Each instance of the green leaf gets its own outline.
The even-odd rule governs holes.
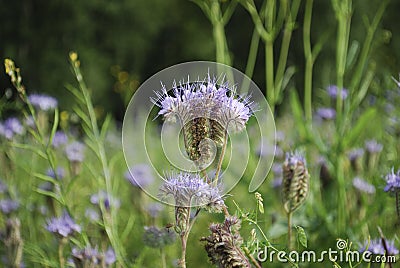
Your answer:
[[[57,129],[59,122],[59,110],[56,108],[54,112],[54,120],[52,128],[50,135],[50,136],[47,146],[50,146],[52,144],[55,133],[57,130]]]
[[[297,231],[297,238],[299,242],[303,247],[307,248],[307,238],[306,234],[304,230],[301,226],[295,226],[295,227]]]
[[[355,125],[348,133],[344,138],[343,141],[343,147],[346,148],[351,148],[354,144],[359,138],[359,137],[363,132],[367,125],[373,123],[374,117],[375,117],[377,112],[375,108],[370,108],[363,113],[357,121]]]

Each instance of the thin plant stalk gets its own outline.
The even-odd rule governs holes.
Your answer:
[[[304,52],[306,60],[304,86],[305,95],[304,100],[305,117],[309,124],[312,120],[312,83],[313,67],[314,63],[312,50],[311,47],[311,22],[312,12],[313,0],[307,0],[306,3],[304,18],[303,34]]]
[[[91,133],[89,133],[94,143],[95,152],[101,164],[102,170],[102,176],[98,176],[99,184],[105,184],[107,195],[109,195],[112,189],[111,182],[111,174],[107,158],[103,141],[104,133],[104,124],[101,133],[97,124],[97,120],[93,105],[91,100],[89,91],[83,78],[80,68],[80,63],[77,58],[79,56],[74,52],[70,52],[70,59],[72,68],[79,85],[80,91],[83,98],[83,103],[86,107],[89,121],[89,126]],[[123,250],[119,242],[117,233],[115,220],[116,218],[115,211],[111,205],[108,212],[101,201],[100,206],[102,213],[105,230],[112,246],[115,251],[119,263],[124,267],[126,266],[123,260]]]
[[[65,266],[64,249],[64,248],[68,241],[68,238],[64,237],[59,240],[58,253],[60,268],[64,268]]]
[[[219,174],[222,168],[222,165],[226,150],[228,137],[228,133],[227,130],[225,130],[224,139],[222,147],[220,156],[218,162],[215,175],[213,182],[213,184],[216,188],[218,184]]]
[[[163,248],[160,249],[160,254],[161,258],[162,268],[167,268],[166,261],[166,259],[165,252]]]
[[[287,233],[288,239],[288,246],[287,244],[288,250],[291,250],[292,248],[292,216],[293,212],[288,212],[287,215],[287,219],[288,229]]]

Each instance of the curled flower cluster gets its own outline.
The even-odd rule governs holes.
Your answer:
[[[248,97],[242,98],[237,96],[235,87],[229,87],[228,82],[222,82],[219,86],[216,79],[211,79],[209,75],[207,80],[190,83],[189,81],[185,83],[174,84],[172,90],[173,96],[169,95],[165,86],[163,86],[162,91],[157,93],[157,99],[152,101],[161,108],[159,115],[163,115],[166,120],[170,121],[174,121],[178,118],[184,125],[190,121],[197,118],[206,118],[211,119],[217,122],[225,129],[229,127],[236,131],[240,131],[244,129],[245,125],[252,113],[251,104]]]
[[[241,224],[239,219],[233,216],[230,216],[225,219],[224,223],[218,224],[211,224],[210,227],[211,234],[208,237],[204,237],[200,240],[205,242],[205,248],[212,263],[218,265],[218,267],[224,267],[228,268],[239,267],[251,267],[250,263],[241,249],[241,245],[243,244],[243,240],[240,235],[239,231]]]
[[[282,192],[283,202],[285,210],[289,213],[294,211],[301,205],[303,204],[307,196],[309,187],[309,175],[305,159],[300,153],[291,153],[286,155],[286,159],[283,165],[283,175]]]
[[[210,210],[219,212],[223,210],[224,203],[220,195],[220,192],[218,188],[212,186],[204,181],[199,174],[184,173],[180,173],[176,175],[172,175],[168,176],[165,182],[160,188],[160,197],[164,199],[171,195],[174,198],[176,206],[183,207],[199,206]]]
[[[81,229],[80,225],[76,224],[73,219],[72,219],[68,213],[64,213],[61,217],[55,218],[53,218],[47,221],[46,229],[51,232],[62,236],[63,237],[67,237],[71,235],[75,232],[81,233]]]

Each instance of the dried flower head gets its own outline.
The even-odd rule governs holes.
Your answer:
[[[210,227],[211,234],[207,237],[204,237],[200,240],[205,242],[205,248],[212,263],[217,265],[220,267],[230,268],[235,267],[251,267],[250,263],[241,249],[243,242],[239,232],[240,226],[240,220],[234,216],[230,216],[225,219],[224,223],[220,224],[211,224]]]
[[[299,153],[290,153],[286,155],[286,159],[283,165],[283,175],[282,192],[283,202],[285,210],[289,213],[295,211],[299,206],[303,204],[307,196],[309,187],[309,175],[304,157]]]

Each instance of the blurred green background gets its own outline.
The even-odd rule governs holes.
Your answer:
[[[3,1],[0,13],[1,20],[0,33],[0,52],[1,58],[9,57],[15,60],[17,65],[22,67],[22,73],[29,92],[46,92],[60,99],[62,109],[68,109],[72,96],[65,89],[64,84],[73,81],[68,62],[68,53],[73,50],[79,53],[87,83],[93,91],[94,102],[99,111],[112,112],[118,120],[122,119],[127,101],[139,85],[153,74],[171,65],[187,61],[202,60],[215,60],[215,47],[210,22],[195,3],[185,0],[116,0],[110,1],[23,0],[19,1]],[[373,46],[372,59],[377,65],[377,81],[389,73],[396,77],[399,68],[400,26],[398,20],[399,1],[392,0],[386,11],[381,26],[377,31]],[[250,15],[239,4],[226,27],[226,35],[234,67],[242,71],[245,69],[253,27]],[[318,40],[325,32],[331,37],[327,40],[334,40],[336,34],[335,16],[330,1],[315,1],[313,9],[311,41]],[[324,88],[331,82],[335,59],[335,43],[327,41],[316,62],[314,77],[314,88]],[[295,88],[302,89],[304,59],[302,33],[301,28],[305,5],[301,4],[298,19],[298,26],[293,35],[289,56],[288,65],[296,67],[298,75],[294,76],[293,83],[300,85]],[[351,41],[362,42],[366,33],[364,16],[372,18],[380,2],[376,0],[366,1],[359,0],[353,2],[354,15],[351,31]],[[264,51],[260,44],[253,80],[262,88],[265,88]],[[4,92],[11,87],[5,73],[0,73],[0,89]],[[278,46],[274,53],[279,53]],[[258,5],[262,1],[255,1]]]

